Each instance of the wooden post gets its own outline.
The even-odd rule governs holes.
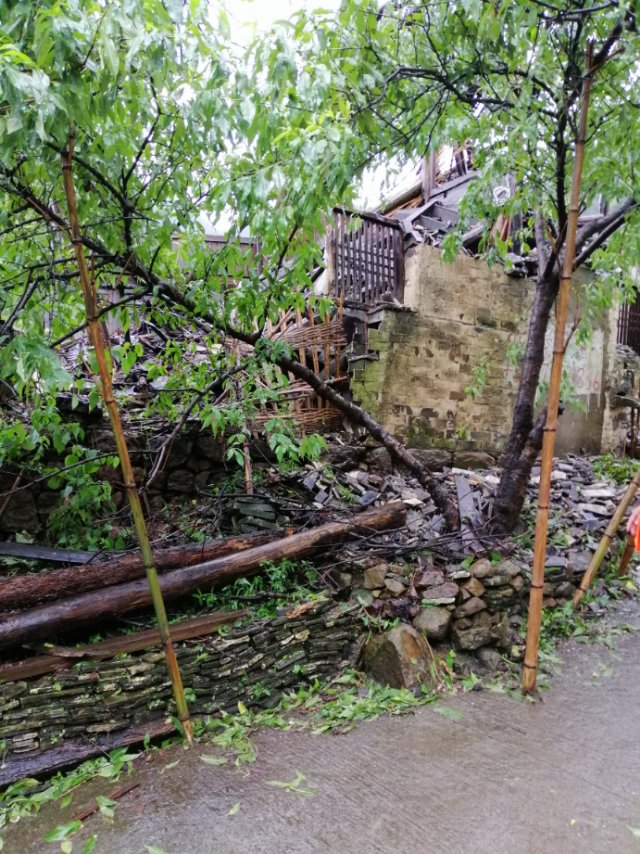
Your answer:
[[[618,571],[618,576],[625,576],[628,565],[635,550],[635,538],[629,534],[627,536],[627,540],[624,551],[619,564]]]
[[[74,248],[85,305],[89,335],[97,360],[100,378],[99,389],[109,416],[121,466],[122,475],[132,515],[157,621],[178,715],[186,738],[190,744],[193,739],[192,723],[189,714],[180,673],[171,637],[167,616],[143,511],[136,485],[127,445],[113,391],[100,324],[97,318],[97,297],[94,280],[90,278],[82,244],[72,172],[74,135],[72,130],[69,135],[68,148],[61,156],[64,186],[69,214],[70,239]]]
[[[338,297],[335,248],[336,242],[336,215],[333,213],[331,223],[326,232],[325,245],[325,268],[327,280],[327,296],[335,299]]]
[[[605,556],[629,506],[632,502],[640,486],[640,469],[639,469],[624,494],[615,511],[583,577],[573,597],[573,606],[577,607],[593,580]]]
[[[541,469],[534,544],[534,555],[531,581],[526,643],[522,680],[522,689],[525,694],[535,691],[538,665],[538,653],[540,633],[549,513],[551,475],[558,417],[558,412],[565,345],[565,332],[571,288],[579,210],[580,187],[586,137],[590,90],[592,78],[591,65],[591,45],[587,51],[587,69],[582,81],[580,115],[575,150],[575,160],[572,181],[563,266],[557,299],[555,333],[542,452]]]

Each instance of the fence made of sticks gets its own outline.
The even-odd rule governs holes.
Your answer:
[[[321,316],[310,304],[304,313],[300,310],[282,311],[277,321],[267,323],[264,335],[274,341],[282,341],[291,347],[301,364],[313,370],[316,375],[337,387],[348,385],[348,377],[341,364],[343,351],[347,344],[342,315],[343,300],[338,300],[333,314]],[[333,405],[319,397],[309,385],[291,376],[287,377],[287,384],[283,384],[279,375],[280,369],[273,365],[264,365],[258,382],[274,393],[274,399],[266,404],[252,416],[252,421],[258,429],[273,418],[287,419],[292,421],[301,432],[306,434],[324,430],[338,429],[342,422],[342,415]],[[249,347],[235,343],[233,347],[241,357]]]
[[[374,214],[356,214],[345,209],[335,209],[333,226],[327,234],[326,263],[330,296],[343,299],[347,305],[362,305],[371,306],[381,302],[395,300],[402,303],[404,291],[404,267],[403,234],[400,224],[392,219]]]

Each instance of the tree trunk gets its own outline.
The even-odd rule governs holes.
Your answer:
[[[406,514],[403,502],[396,501],[351,517],[345,521],[333,522],[263,545],[190,567],[174,570],[159,577],[163,598],[168,601],[179,599],[202,587],[209,588],[226,584],[240,577],[246,577],[259,573],[264,562],[303,558],[319,549],[326,551],[328,545],[348,538],[351,534],[400,527],[405,523]],[[151,594],[145,579],[139,580],[76,596],[10,616],[0,623],[0,649],[46,637],[50,642],[56,634],[144,608],[151,604]]]
[[[119,584],[146,576],[141,556],[136,553],[85,565],[26,575],[0,580],[0,609],[13,610],[24,610],[37,604]],[[196,545],[178,546],[154,551],[158,569],[163,571],[190,566],[228,554],[243,551],[274,539],[282,533],[278,531],[237,536]]]
[[[493,531],[500,534],[510,533],[516,524],[523,506],[531,471],[541,447],[544,421],[540,417],[534,422],[535,399],[544,358],[545,339],[551,311],[557,294],[559,279],[555,272],[545,278],[541,275],[537,282],[534,300],[532,307],[525,353],[510,435],[502,463],[502,472],[493,506],[491,523]]]

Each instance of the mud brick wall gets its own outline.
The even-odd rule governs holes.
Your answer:
[[[236,628],[224,635],[215,634],[199,640],[177,643],[176,649],[185,687],[192,690],[196,699],[190,703],[191,711],[203,714],[235,710],[239,700],[250,706],[271,706],[292,686],[337,673],[350,652],[358,631],[358,606],[337,605],[331,600],[323,600],[296,618],[281,617]],[[91,738],[162,718],[175,712],[162,652],[153,650],[118,657],[107,661],[81,660],[67,670],[20,682],[8,682],[0,685],[0,744],[5,760],[44,751],[73,738]]]
[[[378,354],[378,361],[358,362],[352,384],[353,396],[393,433],[415,447],[453,447],[501,452],[508,435],[519,377],[518,366],[512,362],[516,346],[524,344],[535,285],[532,280],[508,277],[498,265],[490,269],[483,260],[461,257],[446,264],[437,248],[417,245],[406,254],[405,310],[393,306],[382,310],[382,321],[377,329],[369,329],[369,351]],[[603,449],[603,424],[606,396],[615,350],[615,312],[605,314],[589,345],[570,345],[565,368],[584,411],[567,410],[559,422],[558,447],[560,452],[585,450],[596,453]],[[489,361],[487,382],[475,399],[470,399],[464,390],[474,383],[474,369],[485,360]],[[546,362],[550,363],[553,329],[547,337]],[[604,444],[616,443],[607,429]]]

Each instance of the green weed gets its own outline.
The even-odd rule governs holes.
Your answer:
[[[235,611],[250,607],[254,616],[261,618],[273,618],[281,608],[290,608],[295,602],[308,601],[318,597],[318,574],[311,564],[305,561],[292,561],[284,559],[278,563],[266,562],[261,563],[261,573],[251,578],[240,578],[231,584],[219,590],[203,591],[199,590],[193,595],[199,606],[212,610]]]
[[[592,469],[595,477],[602,480],[609,480],[619,485],[626,485],[632,480],[638,469],[639,465],[638,461],[625,457],[621,458],[612,453],[608,453],[595,458],[592,462]]]

